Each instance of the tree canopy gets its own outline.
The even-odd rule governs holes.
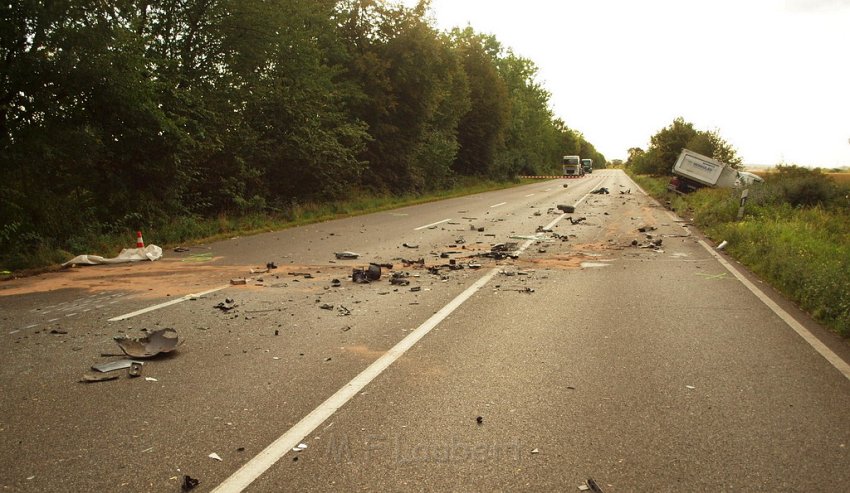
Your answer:
[[[339,199],[356,190],[395,194],[424,192],[450,187],[459,176],[507,179],[520,174],[554,172],[562,154],[581,154],[601,165],[605,158],[577,131],[569,128],[549,109],[549,93],[537,82],[537,66],[502,46],[494,36],[478,34],[470,28],[441,32],[434,27],[426,0],[411,8],[379,0],[117,0],[73,0],[57,2],[22,0],[0,5],[0,170],[5,180],[0,192],[0,251],[46,245],[73,250],[82,238],[158,224],[182,216],[283,211],[301,202]]]
[[[668,126],[663,128],[651,137],[649,146],[646,151],[637,147],[629,149],[629,156],[625,164],[636,172],[642,174],[663,175],[670,174],[673,167],[682,149],[686,148],[738,168],[742,162],[735,149],[720,136],[718,131],[705,131],[697,130],[692,123],[685,121],[682,117],[678,117]]]

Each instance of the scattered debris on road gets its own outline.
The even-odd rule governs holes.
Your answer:
[[[591,192],[591,194],[608,194],[610,193],[607,187],[601,187]]]
[[[144,337],[136,339],[130,338],[123,335],[114,337],[114,340],[126,355],[136,358],[149,358],[161,353],[166,353],[171,351],[177,347],[179,339],[176,329],[170,328],[166,328],[155,331]]]
[[[218,454],[213,452],[214,453],[209,454],[208,457],[217,461],[223,461],[223,460]]]
[[[335,252],[335,255],[337,259],[345,260],[348,259],[356,259],[360,257],[360,254],[353,252],[349,251],[345,251],[343,252]]]
[[[181,490],[185,492],[190,491],[196,487],[200,484],[199,480],[188,475],[183,475],[183,481],[181,485]]]
[[[129,368],[135,363],[140,365],[144,363],[138,362],[128,359],[120,360],[92,365],[90,369],[100,372],[106,373],[122,369]]]
[[[80,381],[89,383],[92,382],[97,382],[113,380],[118,379],[119,375],[112,373],[108,373],[96,372],[90,371],[83,374]]]
[[[557,205],[557,209],[560,210],[565,213],[574,213],[575,211],[575,206],[565,205]]]
[[[224,302],[220,302],[212,307],[220,310],[225,313],[229,312],[238,306],[233,299],[226,298]]]

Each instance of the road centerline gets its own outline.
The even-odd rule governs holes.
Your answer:
[[[146,308],[108,319],[109,322],[125,320],[136,316],[173,305],[179,303],[192,299],[198,298],[204,295],[219,291],[230,286],[228,284],[199,293],[189,294],[182,297],[159,304],[151,306]]]
[[[230,493],[241,492],[277,462],[292,449],[362,390],[434,328],[483,287],[498,273],[500,269],[492,269],[474,283],[422,324],[316,408],[215,488],[212,493]]]
[[[414,227],[414,231],[417,231],[435,226],[446,222],[451,221],[451,218],[449,218],[429,224],[415,228]]]
[[[240,493],[275,464],[363,389],[459,307],[489,282],[500,270],[492,269],[428,319],[331,396],[211,491],[215,493]],[[551,229],[568,214],[561,214],[547,225],[544,229]],[[537,240],[529,239],[515,253],[520,254]],[[589,192],[576,202],[575,207],[588,198]],[[422,229],[451,220],[447,219],[436,223],[418,228]]]

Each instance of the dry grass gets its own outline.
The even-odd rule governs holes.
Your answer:
[[[826,175],[837,183],[843,185],[850,185],[850,172],[843,172],[841,173],[826,173]]]

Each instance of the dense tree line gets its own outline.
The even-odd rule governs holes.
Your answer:
[[[76,0],[49,2],[21,0],[0,5],[0,165],[4,183],[0,191],[0,248],[29,248],[47,243],[73,251],[75,238],[158,224],[180,216],[284,211],[300,202],[334,200],[361,191],[392,194],[425,192],[451,186],[460,175],[504,179],[521,174],[552,173],[563,154],[582,154],[604,164],[604,158],[580,135],[550,113],[548,92],[536,82],[537,67],[503,47],[495,38],[466,29],[441,32],[434,27],[427,0],[412,8],[378,0]]]
[[[686,148],[730,165],[735,168],[739,167],[742,161],[734,148],[719,135],[718,131],[697,130],[692,123],[685,121],[682,117],[678,117],[668,126],[660,130],[650,138],[650,144],[646,151],[638,147],[629,149],[628,158],[625,165],[638,174],[647,174],[659,176],[670,174],[673,167],[682,149]]]

